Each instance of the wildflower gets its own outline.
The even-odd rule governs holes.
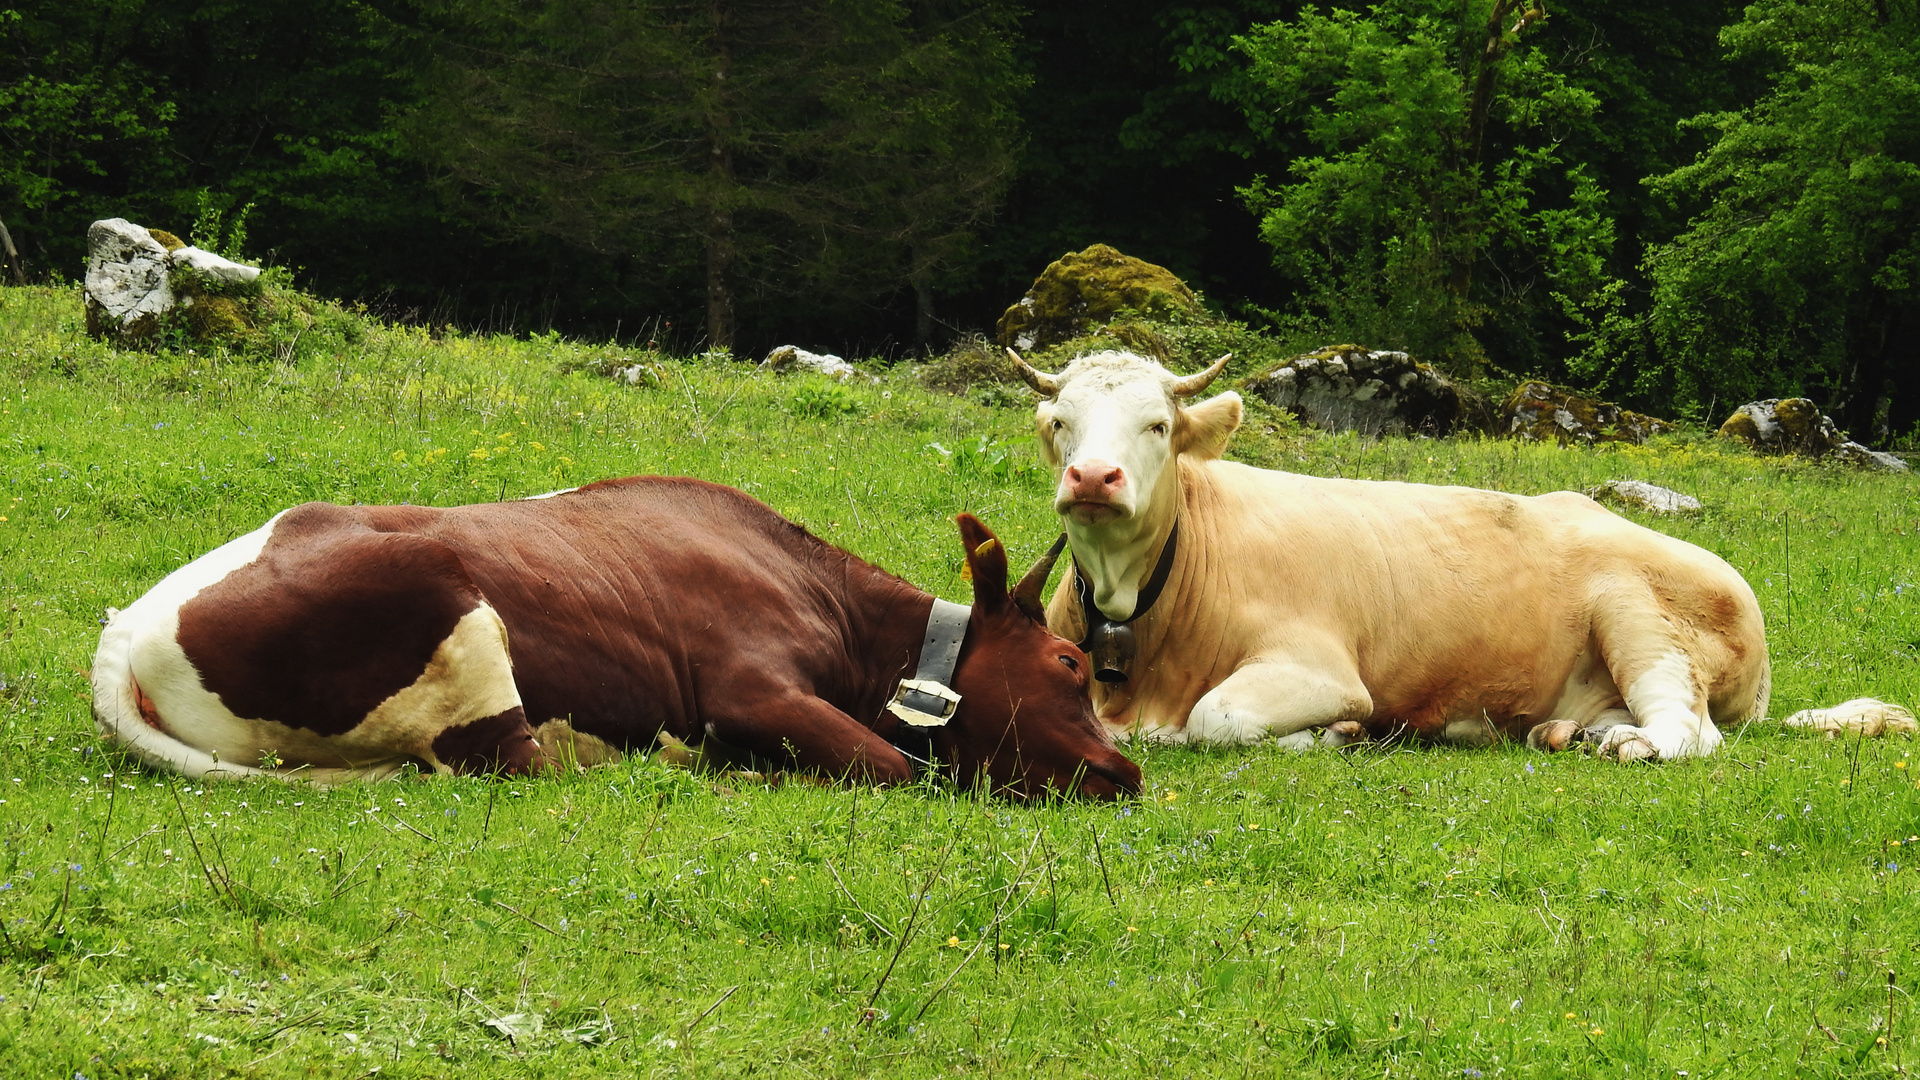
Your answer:
[[[1247,830],[1257,830],[1262,826],[1257,822],[1251,822],[1246,825]]]
[[[770,883],[769,879],[763,877],[760,880],[760,884],[764,886],[769,885]]]
[[[1894,767],[1898,769],[1903,769],[1907,768],[1907,763],[1904,759],[1895,763]]]
[[[961,940],[956,936],[950,936],[945,943],[947,947],[958,949],[961,945]]]
[[[1137,927],[1130,925],[1126,929],[1126,933],[1137,933]]]
[[[1177,792],[1172,791],[1168,791],[1165,796],[1165,801],[1172,804],[1178,797]]]
[[[1214,885],[1214,878],[1208,878],[1203,881],[1203,886],[1210,886]]]
[[[1570,1020],[1576,1019],[1576,1013],[1570,1011],[1564,1014],[1564,1018]]]

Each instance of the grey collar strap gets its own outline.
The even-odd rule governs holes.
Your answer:
[[[887,707],[888,711],[910,726],[924,728],[943,726],[950,721],[961,698],[951,687],[958,654],[965,636],[970,615],[970,607],[935,598],[929,615],[914,678],[903,680]]]

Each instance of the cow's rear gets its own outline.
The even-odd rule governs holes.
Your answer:
[[[102,731],[151,764],[193,776],[295,773],[323,782],[390,775],[409,763],[429,772],[526,771],[538,760],[511,671],[505,626],[449,549],[431,538],[369,529],[343,508],[309,503],[183,567],[108,622],[93,667],[95,716]]]

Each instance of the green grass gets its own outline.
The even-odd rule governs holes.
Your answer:
[[[1016,806],[929,789],[755,788],[636,761],[581,776],[516,783],[439,779],[324,791],[272,785],[191,786],[128,767],[93,738],[84,679],[104,607],[124,605],[172,569],[299,500],[455,503],[534,493],[611,474],[679,472],[743,486],[820,534],[954,600],[967,597],[951,514],[974,509],[1030,559],[1056,532],[1023,406],[993,408],[926,392],[900,370],[849,387],[704,361],[663,361],[658,387],[626,387],[588,371],[657,357],[601,346],[319,328],[282,364],[199,354],[118,354],[85,341],[73,292],[0,290],[0,927],[0,1074],[61,1077],[1020,1074],[1076,1076],[1866,1076],[1920,1065],[1912,987],[1920,984],[1920,796],[1909,741],[1827,741],[1753,724],[1711,759],[1638,768],[1512,749],[1295,756],[1272,749],[1139,749],[1150,792],[1122,806]],[[1776,714],[1865,694],[1920,705],[1920,482],[1755,459],[1694,436],[1643,449],[1585,452],[1477,441],[1364,441],[1313,437],[1257,412],[1233,452],[1254,463],[1333,475],[1469,484],[1530,493],[1638,477],[1701,497],[1703,515],[1648,523],[1721,553],[1753,581],[1773,631]],[[493,1021],[536,1015],[542,1029],[509,1042]]]

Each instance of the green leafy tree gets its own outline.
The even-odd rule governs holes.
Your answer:
[[[0,45],[7,57],[0,65],[0,209],[22,229],[21,243],[30,233],[44,260],[48,253],[41,225],[105,176],[165,147],[177,109],[137,62],[135,47],[143,12],[140,4],[78,0],[71,4],[36,4],[21,10],[0,7]]]
[[[1261,233],[1306,311],[1322,319],[1334,336],[1410,350],[1464,371],[1481,371],[1486,363],[1538,369],[1547,359],[1537,349],[1556,326],[1576,325],[1608,281],[1605,262],[1614,238],[1604,192],[1581,165],[1567,163],[1561,144],[1588,126],[1599,101],[1571,83],[1528,39],[1545,15],[1514,0],[1489,0],[1461,6],[1405,0],[1366,10],[1303,11],[1298,17],[1261,26],[1234,41],[1250,68],[1235,90],[1255,138],[1274,144],[1305,143],[1283,182],[1258,179],[1241,193],[1261,214]],[[1518,344],[1490,356],[1487,338]]]
[[[1654,304],[1646,314],[1616,317],[1595,351],[1597,357],[1629,358],[1644,389],[1698,407],[1792,394],[1810,394],[1859,438],[1912,434],[1920,423],[1920,4],[1907,0],[1818,3],[1760,0],[1720,37],[1730,51],[1771,67],[1771,87],[1750,109],[1701,115],[1690,123],[1713,133],[1712,146],[1691,163],[1651,182],[1657,193],[1704,203],[1681,236],[1649,255]]]
[[[595,252],[634,254],[703,267],[708,344],[733,345],[739,297],[805,293],[830,301],[861,302],[911,285],[925,321],[939,274],[963,260],[972,228],[993,210],[1017,149],[1009,7],[895,0],[780,2],[773,0],[552,0],[536,4],[483,0],[455,0],[435,9],[433,97],[413,118],[415,143],[472,197],[490,202],[506,230],[552,235]]]

